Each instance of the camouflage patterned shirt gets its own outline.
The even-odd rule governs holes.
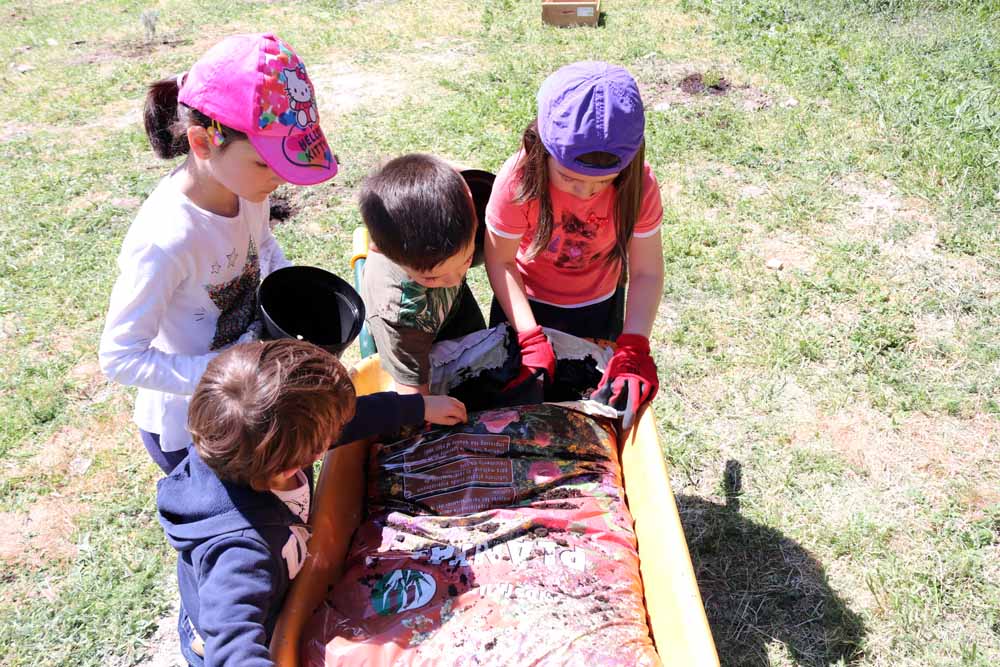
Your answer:
[[[429,355],[432,344],[454,308],[462,285],[445,288],[427,288],[410,279],[405,270],[378,252],[370,251],[365,265],[362,295],[366,309],[366,321],[377,346],[382,365],[396,382],[413,386],[428,383],[430,368]]]

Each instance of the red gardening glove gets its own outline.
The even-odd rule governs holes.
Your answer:
[[[540,373],[543,374],[546,383],[551,382],[554,376],[556,361],[553,349],[540,325],[533,328],[517,334],[518,340],[521,351],[521,368],[517,376],[505,386],[504,391],[507,391],[535,377]]]
[[[657,369],[650,353],[649,342],[646,337],[635,334],[621,334],[616,341],[617,347],[596,390],[591,394],[591,399],[610,406],[623,415],[622,427],[624,431],[630,429],[640,408],[654,398],[658,389]]]

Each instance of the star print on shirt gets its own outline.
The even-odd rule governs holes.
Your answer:
[[[251,236],[248,246],[246,260],[241,274],[228,282],[204,286],[213,303],[220,311],[216,326],[216,331],[210,349],[216,350],[236,340],[257,317],[257,290],[260,280],[260,269],[258,251]],[[235,251],[231,261],[235,261]]]
[[[211,273],[214,275],[218,274],[221,269],[221,264],[217,263],[218,262],[214,262],[211,266]]]
[[[234,247],[231,252],[226,255],[227,260],[227,264],[229,268],[233,268],[235,265],[237,257],[237,253]]]

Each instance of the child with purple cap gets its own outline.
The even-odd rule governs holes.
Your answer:
[[[270,33],[229,36],[207,51],[187,72],[151,84],[144,106],[145,129],[156,156],[167,159],[186,154],[186,159],[161,181],[145,201],[124,240],[118,259],[120,274],[114,286],[99,352],[101,367],[111,380],[138,387],[134,416],[149,454],[166,473],[184,458],[191,439],[187,429],[188,401],[209,361],[224,347],[260,337],[256,298],[258,282],[270,272],[289,265],[269,227],[269,194],[285,182],[308,186],[334,177],[338,166],[319,124],[313,89],[303,63],[289,45]]]
[[[487,210],[486,268],[495,294],[489,325],[508,320],[517,331],[522,354],[522,370],[514,384],[542,374],[551,382],[556,359],[542,325],[580,336],[616,340],[617,348],[593,397],[623,413],[623,427],[629,429],[640,407],[653,399],[658,387],[657,370],[651,356],[648,341],[663,288],[663,264],[660,229],[662,210],[658,184],[644,156],[644,111],[637,84],[625,69],[602,62],[577,62],[561,68],[544,81],[537,95],[538,114],[523,133],[521,150],[506,161],[497,176]]]

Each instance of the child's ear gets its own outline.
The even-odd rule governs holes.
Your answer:
[[[207,128],[194,125],[187,128],[187,137],[191,152],[199,158],[205,160],[210,157],[212,148]]]

